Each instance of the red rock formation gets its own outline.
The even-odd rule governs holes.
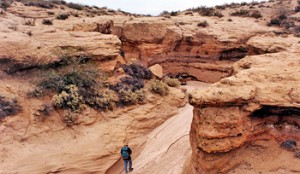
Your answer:
[[[260,48],[260,44],[268,45],[268,42],[258,42],[268,37],[272,43],[283,43],[278,46],[289,51],[277,53],[255,56],[250,56],[242,60],[235,63],[233,76],[223,79],[206,90],[196,91],[191,95],[190,102],[194,107],[194,117],[190,134],[190,139],[193,151],[191,164],[193,173],[226,173],[236,171],[245,171],[244,164],[249,165],[248,171],[256,172],[260,171],[263,172],[276,171],[281,168],[287,171],[300,171],[299,165],[291,165],[297,163],[298,159],[292,158],[285,160],[280,157],[275,153],[279,153],[283,156],[293,155],[288,152],[280,148],[280,143],[287,139],[291,139],[300,142],[300,132],[299,128],[300,118],[300,107],[298,91],[300,88],[300,74],[299,67],[300,63],[298,57],[300,48],[295,37],[284,38],[268,36],[260,36],[256,41],[252,40],[251,43]],[[254,165],[261,161],[265,160],[265,156],[280,158],[274,161],[270,160],[264,161],[266,166],[260,168]],[[274,152],[264,149],[269,148],[274,150]],[[285,46],[288,40],[289,47]],[[257,151],[262,151],[258,155]],[[268,163],[270,166],[266,167]]]

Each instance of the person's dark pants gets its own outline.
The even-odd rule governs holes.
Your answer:
[[[130,171],[132,169],[132,160],[124,160],[124,170],[125,170],[125,173],[128,173],[128,171]],[[128,169],[130,169],[128,170]],[[129,168],[128,167],[129,167]]]

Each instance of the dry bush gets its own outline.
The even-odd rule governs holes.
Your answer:
[[[204,28],[210,25],[208,23],[205,19],[205,21],[201,22],[198,23],[197,26],[201,27],[205,27]]]
[[[31,0],[33,1],[23,1],[23,4],[26,6],[34,6],[43,8],[50,9],[54,8],[56,6],[50,1],[43,1],[45,0],[39,1],[35,1]]]
[[[84,6],[80,4],[74,3],[70,2],[72,3],[68,3],[67,6],[70,8],[78,10],[83,10]]]
[[[150,81],[150,90],[155,93],[162,95],[162,96],[167,95],[168,95],[169,91],[168,85],[162,81],[154,79]]]
[[[149,79],[153,78],[152,77],[152,72],[147,68],[142,65],[141,65],[134,63],[133,64],[125,65],[122,66],[122,67],[126,74],[127,74],[136,78]]]
[[[35,20],[29,20],[25,21],[24,25],[31,26],[35,26]]]
[[[43,19],[42,24],[47,25],[53,25],[53,21],[49,19]]]
[[[250,17],[258,19],[263,17],[262,16],[262,15],[260,11],[256,10],[252,12],[251,11]]]
[[[176,78],[165,77],[163,80],[168,86],[172,87],[176,87],[180,86],[181,82]]]
[[[209,8],[209,7],[202,6],[202,7],[195,8],[197,9],[199,14],[203,16],[216,16],[220,18],[224,16],[221,12],[217,11],[213,8]]]
[[[16,99],[10,99],[0,96],[0,119],[4,118],[5,117],[14,115],[21,111],[21,107],[18,103]]]
[[[145,91],[142,89],[136,91],[126,90],[123,89],[119,91],[119,100],[121,105],[130,105],[135,104],[139,102],[141,102],[145,100]]]
[[[0,2],[0,8],[4,9],[5,10],[9,7],[11,6],[12,1],[8,0],[4,0]]]
[[[72,126],[78,124],[78,114],[67,110],[64,112],[63,121],[67,126]]]
[[[55,18],[59,20],[64,20],[68,19],[68,18],[70,15],[66,13],[62,13],[64,14],[60,14]]]
[[[237,11],[236,11],[230,14],[232,16],[238,16],[245,17],[249,16],[250,12],[247,10],[239,10]]]
[[[90,103],[93,107],[97,109],[108,110],[113,110],[114,106],[115,107],[119,100],[118,95],[112,90],[106,89],[98,94],[100,95],[98,96],[96,96],[93,102],[95,103]]]

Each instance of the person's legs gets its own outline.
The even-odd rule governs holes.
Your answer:
[[[132,166],[132,160],[130,158],[129,163],[129,170],[131,171],[133,169]]]
[[[128,160],[124,160],[124,170],[126,174],[128,173],[127,167],[128,163]]]

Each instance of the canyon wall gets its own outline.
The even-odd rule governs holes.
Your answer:
[[[300,87],[299,54],[300,49],[298,39],[292,36],[285,38],[272,35],[263,35],[252,38],[248,43],[264,50],[271,48],[274,43],[284,51],[278,53],[255,56],[248,56],[234,64],[234,70],[231,77],[225,78],[211,86],[210,89],[194,91],[190,97],[190,102],[194,107],[194,116],[190,134],[190,139],[192,148],[191,167],[190,172],[197,174],[202,173],[255,173],[260,172],[264,173],[285,171],[287,173],[300,172],[299,164],[299,159],[293,157],[295,149],[291,152],[281,148],[281,143],[287,140],[292,140],[299,143],[300,137],[300,132],[299,128],[300,118],[300,100],[299,91]]]

